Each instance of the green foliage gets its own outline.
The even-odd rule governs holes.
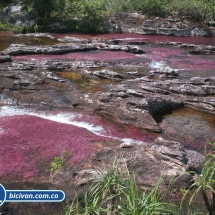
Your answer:
[[[56,156],[53,161],[52,161],[50,165],[50,170],[48,170],[52,173],[58,170],[64,166],[66,165],[66,158],[68,157],[69,153],[69,152],[65,150],[63,151],[61,156]]]
[[[202,0],[188,0],[190,1],[184,0],[179,0],[181,1],[176,0],[172,0],[171,4],[170,4],[166,7],[168,8],[167,10],[172,12],[178,14],[182,21],[185,19],[194,21],[199,22],[206,20],[208,12],[208,8],[207,10],[204,3]]]
[[[107,12],[107,13],[111,14],[109,13],[124,12],[132,12],[140,9],[140,1],[138,0],[123,0],[125,1],[117,0],[104,0],[105,7]]]
[[[26,10],[36,19],[36,29],[26,29],[26,32],[31,31],[49,31],[49,24],[55,20],[60,20],[67,23],[71,23],[70,21],[74,16],[80,20],[79,22],[70,24],[66,28],[70,31],[75,29],[79,31],[89,33],[102,33],[106,31],[108,15],[119,12],[138,12],[150,16],[157,16],[166,17],[173,14],[178,16],[182,21],[187,20],[204,23],[207,24],[215,19],[215,0],[143,0],[145,1],[134,0],[81,0],[22,0],[26,6]],[[0,8],[8,5],[11,3],[17,3],[19,0],[0,0]]]
[[[129,171],[119,173],[118,168],[115,164],[113,166],[107,173],[101,172],[98,178],[91,181],[91,185],[82,198],[76,197],[71,205],[68,209],[66,215],[89,215],[93,214],[130,215],[144,215],[167,214],[172,215],[177,213],[177,206],[173,204],[165,202],[163,200],[165,196],[158,191],[159,186],[161,181],[159,181],[155,187],[150,191],[144,190],[140,190],[135,181],[135,177],[128,172]]]
[[[75,15],[76,15],[81,18],[81,20],[77,25],[76,29],[79,31],[89,33],[101,33],[106,31],[106,27],[107,21],[105,17],[105,8],[104,3],[103,1],[95,0],[87,1],[89,0],[84,0],[77,2],[74,6],[76,9]]]
[[[50,167],[50,172],[53,172],[64,166],[65,166],[66,163],[62,157],[55,157],[53,161],[51,162]]]
[[[201,194],[203,198],[206,207],[209,213],[209,215],[215,215],[215,143],[211,144],[208,145],[213,148],[208,151],[207,148],[207,144],[205,148],[206,158],[204,164],[203,162],[202,172],[198,179],[193,183],[184,195],[182,199],[182,204],[183,202],[183,201],[187,196],[190,192],[190,190],[195,189],[189,201],[190,206],[193,202],[194,198],[199,194]]]
[[[0,21],[0,31],[12,31],[16,33],[21,33],[22,32],[22,28],[18,26],[11,26],[10,24],[1,22],[1,19]]]
[[[140,9],[144,14],[158,16],[166,16],[168,14],[168,10],[167,6],[171,1],[171,5],[172,4],[171,0],[144,0],[146,1],[142,1],[142,3],[140,5]]]

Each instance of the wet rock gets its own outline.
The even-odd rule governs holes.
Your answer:
[[[80,51],[84,51],[96,49],[96,48],[90,45],[86,46],[88,45],[80,44],[78,45],[70,43],[66,43],[68,44],[59,44],[51,46],[28,46],[21,44],[11,44],[10,47],[3,51],[2,54],[15,55],[37,54],[63,54],[71,52]]]
[[[215,47],[213,46],[202,46],[198,45],[200,46],[195,46],[195,48],[189,52],[192,54],[210,54],[214,55],[215,53]]]
[[[177,87],[171,87],[168,89],[175,93],[190,95],[203,96],[207,95],[207,93],[202,89],[203,88],[199,86],[195,86],[190,84],[183,84]]]
[[[209,95],[214,95],[215,93],[215,86],[206,85],[204,86],[203,84],[202,89]]]
[[[0,55],[0,63],[5,62],[11,62],[11,57],[9,55],[5,55],[4,57],[4,55]]]
[[[129,91],[122,95],[117,94],[119,93],[99,93],[95,94],[88,99],[86,100],[82,100],[86,106],[100,112],[109,112],[107,113],[114,115],[121,122],[126,124],[130,123],[138,127],[148,130],[156,132],[160,132],[160,128],[155,121],[148,111],[148,105],[146,99],[141,99],[140,101],[139,94],[137,98],[136,95],[138,94],[134,91]],[[134,94],[134,96],[128,96],[132,94]]]
[[[194,171],[200,174],[201,173],[202,165],[202,164],[205,159],[205,157],[197,152],[192,150],[187,150],[186,148],[186,157],[188,160],[187,164],[189,168],[190,171]]]
[[[120,148],[130,148],[134,146],[134,143],[130,142],[122,142],[124,143],[120,144]]]
[[[169,67],[166,67],[152,71],[148,72],[150,73],[150,76],[155,76],[155,74],[160,74],[159,77],[160,78],[175,78],[179,77],[179,74],[173,69]]]
[[[158,45],[162,45],[175,46],[179,46],[183,44],[180,42],[157,42]]]
[[[119,73],[108,70],[92,71],[83,70],[82,73],[84,74],[91,75],[101,78],[113,79],[114,80],[119,79],[123,79],[125,78],[121,75]]]
[[[18,61],[11,63],[13,64],[9,67],[13,70],[20,70],[18,71],[25,70],[33,70],[37,69],[42,70],[49,70],[54,71],[67,70],[75,68],[95,68],[99,67],[106,66],[109,64],[105,62],[89,61],[76,61],[58,60],[46,60],[42,61]]]
[[[75,43],[88,43],[92,42],[88,39],[74,37],[66,36],[66,37],[62,39],[58,39],[58,41],[62,42],[66,42],[67,43],[69,42],[72,43],[70,42]]]

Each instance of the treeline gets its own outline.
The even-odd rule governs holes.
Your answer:
[[[100,32],[105,31],[105,27],[106,19],[110,14],[118,12],[139,12],[146,15],[151,16],[158,16],[165,17],[174,14],[178,16],[182,21],[186,19],[204,24],[207,24],[215,20],[215,0],[122,0],[53,0],[24,0],[22,1],[25,5],[26,9],[34,17],[37,22],[37,26],[41,27],[47,25],[50,21],[54,19],[63,20],[68,20],[72,17],[80,18],[82,21],[76,26],[77,30],[82,30],[86,32],[98,31]],[[2,8],[12,3],[18,3],[18,0],[0,0],[0,7]]]

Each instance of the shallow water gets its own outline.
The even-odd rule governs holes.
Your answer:
[[[110,119],[95,115],[85,113],[82,114],[69,111],[36,111],[29,109],[23,109],[7,106],[3,106],[0,110],[0,141],[1,145],[0,150],[1,155],[0,160],[0,177],[6,177],[12,174],[22,178],[29,178],[45,174],[49,167],[50,163],[55,156],[61,156],[64,150],[68,152],[68,165],[74,165],[88,157],[102,146],[128,141],[140,144],[144,142],[151,142],[154,140],[155,136],[144,131],[136,128],[130,125],[121,125]]]
[[[85,75],[78,72],[68,71],[62,71],[60,72],[56,72],[57,75],[62,78],[70,80],[71,82],[75,84],[76,88],[77,86],[79,90],[82,90],[90,92],[96,92],[107,91],[106,86],[114,83],[114,81],[106,79],[101,79],[103,80],[90,78],[89,77]]]
[[[162,129],[162,134],[158,135],[170,140],[178,141],[184,145],[188,148],[194,149],[200,152],[203,152],[204,147],[206,143],[215,142],[215,115],[189,108],[183,108],[181,109],[173,110],[171,114],[164,115],[163,120],[159,124]]]
[[[91,34],[93,35],[85,34],[74,34],[70,33],[72,34],[50,34],[53,36],[57,38],[61,38],[61,39],[68,36],[69,37],[85,38],[85,39],[89,38],[90,39],[120,39],[124,41],[142,41],[147,43],[166,42],[170,41],[175,42],[188,43],[202,45],[215,45],[215,41],[214,38],[194,37],[183,37],[169,36],[149,35],[144,35],[132,33],[108,34]]]
[[[17,44],[34,45],[45,45],[49,44],[50,45],[59,43],[57,40],[45,37],[41,37],[25,36],[14,36],[16,35],[10,32],[0,32],[0,51],[2,51],[7,48],[12,44]]]

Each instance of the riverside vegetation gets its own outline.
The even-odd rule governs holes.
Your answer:
[[[50,22],[56,20],[62,20],[67,27],[67,30],[76,30],[84,32],[105,32],[109,15],[119,12],[139,12],[147,16],[156,16],[165,17],[169,15],[176,14],[182,20],[188,20],[207,25],[214,23],[215,15],[215,0],[145,0],[141,1],[137,0],[127,0],[123,1],[117,0],[79,0],[81,1],[71,0],[24,0],[25,10],[30,13],[32,17],[36,20],[36,25],[32,28],[27,29],[27,31],[47,31]],[[12,3],[17,4],[19,0],[0,0],[0,10]],[[0,23],[0,30],[9,30],[9,26],[4,23]],[[17,28],[11,29],[14,31],[21,31],[22,29]],[[73,17],[80,21],[74,23]]]
[[[201,175],[197,178],[195,182],[191,182],[192,184],[187,190],[181,190],[181,196],[180,205],[171,200],[167,201],[168,196],[171,192],[171,184],[168,190],[164,192],[160,191],[159,187],[162,182],[162,177],[158,182],[156,186],[151,190],[140,190],[135,182],[135,176],[126,169],[126,171],[120,171],[120,167],[118,166],[116,161],[108,172],[101,171],[96,178],[92,179],[89,183],[89,189],[83,194],[75,197],[71,205],[67,208],[66,215],[70,215],[74,214],[79,215],[109,214],[116,215],[148,215],[146,214],[153,215],[163,214],[174,215],[182,215],[186,214],[193,215],[202,214],[215,215],[215,156],[214,152],[215,148],[215,144],[207,144],[213,149],[209,150],[206,150],[206,158],[204,163],[203,163]],[[203,205],[199,204],[197,208],[196,203],[193,207],[196,195],[202,196],[206,209],[203,209]],[[174,184],[174,179],[171,183]]]

